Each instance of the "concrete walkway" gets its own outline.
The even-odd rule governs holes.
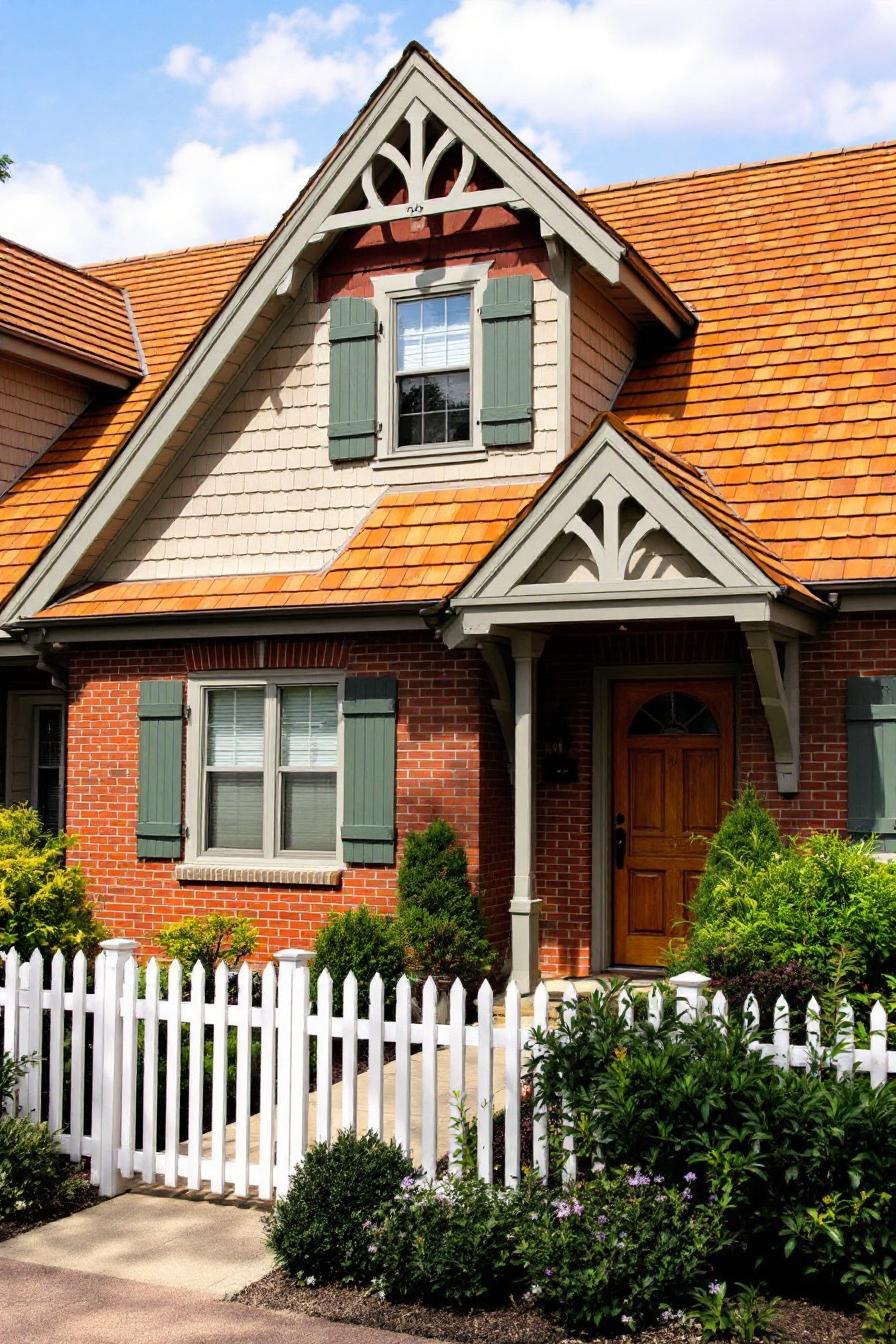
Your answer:
[[[125,1194],[0,1243],[0,1259],[103,1275],[142,1284],[189,1290],[220,1298],[233,1293],[264,1276],[274,1265],[264,1241],[263,1209],[246,1203],[158,1190]],[[0,1279],[5,1277],[7,1267],[4,1263]]]
[[[216,1301],[195,1293],[135,1283],[101,1275],[8,1261],[0,1273],[0,1339],[17,1344],[213,1344],[331,1344],[424,1344],[417,1337],[321,1320],[312,1317]]]

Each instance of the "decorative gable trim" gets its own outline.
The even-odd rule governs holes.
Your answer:
[[[146,473],[157,475],[166,470],[170,443],[223,393],[246,360],[240,342],[258,339],[297,292],[303,276],[318,263],[336,232],[350,225],[354,192],[363,211],[387,209],[378,203],[376,159],[401,166],[413,195],[424,197],[390,209],[412,216],[420,212],[462,208],[470,196],[478,207],[488,205],[488,192],[468,192],[470,156],[484,163],[500,179],[506,203],[535,212],[547,232],[564,241],[619,298],[637,302],[645,319],[679,335],[694,322],[691,314],[654,273],[634,275],[635,257],[617,237],[557,178],[420,48],[412,45],[323,164],[199,338],[195,342],[96,486],[74,513],[0,615],[2,625],[47,605],[87,554],[128,511],[130,500]],[[444,132],[421,160],[424,112],[463,145],[461,187],[456,196],[434,199],[427,195],[435,165],[450,143]],[[400,125],[410,129],[412,144],[407,152],[392,144]]]

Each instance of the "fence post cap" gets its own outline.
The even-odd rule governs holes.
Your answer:
[[[314,952],[295,948],[289,948],[275,952],[274,955],[277,961],[281,963],[305,966],[309,965],[314,956]]]
[[[137,940],[129,938],[112,938],[100,941],[100,948],[105,952],[113,952],[128,953],[135,952],[139,945]]]
[[[687,989],[703,989],[710,985],[712,978],[696,971],[689,971],[670,977],[670,983],[677,987]]]

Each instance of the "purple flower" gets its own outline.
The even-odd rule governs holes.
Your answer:
[[[682,1190],[682,1199],[686,1202],[691,1202],[693,1198],[692,1192],[688,1189]]]
[[[715,1296],[719,1295],[722,1291],[723,1286],[720,1282],[713,1280],[708,1286],[708,1291],[710,1295]]]
[[[651,1185],[651,1178],[636,1168],[634,1173],[627,1178],[627,1184],[632,1187],[641,1187]]]
[[[608,1218],[605,1214],[600,1214],[597,1219],[597,1223],[600,1225],[604,1225],[608,1222]]]
[[[548,1267],[545,1271],[545,1277],[550,1278],[554,1277],[555,1271],[552,1267]]]
[[[686,1172],[683,1179],[685,1183],[690,1184],[694,1182],[698,1179],[697,1175],[693,1170]]]
[[[401,1180],[401,1189],[408,1191],[415,1189],[416,1185],[416,1181],[413,1176],[407,1175]]]

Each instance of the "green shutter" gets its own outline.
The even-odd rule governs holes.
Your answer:
[[[397,683],[393,675],[372,677],[348,677],[345,682],[344,703],[344,813],[342,829],[343,855],[347,862],[372,865],[393,863],[395,856],[395,780]]]
[[[887,852],[896,852],[896,676],[861,677],[848,678],[847,687],[848,778],[848,833],[855,836],[874,834],[880,836],[880,848]]]
[[[336,298],[330,304],[330,394],[329,455],[332,462],[366,459],[374,455],[376,447],[376,362],[375,357],[377,326],[375,306],[369,300],[357,298]]]
[[[182,682],[175,680],[141,681],[139,688],[139,768],[137,838],[137,854],[140,859],[175,859],[180,857],[182,837],[182,772],[184,711]]]
[[[532,438],[533,361],[532,346],[533,282],[531,276],[501,276],[487,283],[481,312],[483,349],[483,391],[481,411],[482,442],[486,447],[530,443]]]

